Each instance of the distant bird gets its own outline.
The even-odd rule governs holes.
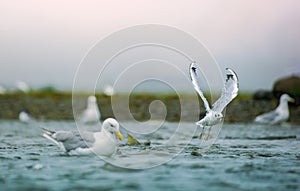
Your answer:
[[[287,94],[283,94],[280,98],[280,102],[277,108],[274,110],[264,114],[257,116],[254,121],[255,122],[263,124],[271,124],[269,125],[279,124],[288,120],[289,116],[289,111],[288,102],[292,102],[296,101]]]
[[[82,131],[81,132],[75,131],[57,131],[57,132],[43,128],[44,132],[43,136],[51,141],[57,145],[65,152],[71,155],[86,155],[94,153],[101,156],[111,156],[116,151],[117,147],[117,143],[114,134],[115,134],[120,141],[123,137],[119,130],[119,124],[116,120],[112,118],[107,118],[103,123],[102,128],[100,132],[96,132]]]
[[[29,113],[25,111],[21,111],[19,114],[19,120],[24,123],[28,123],[34,121],[34,119]]]
[[[112,96],[116,93],[115,92],[112,86],[108,85],[107,84],[104,88],[104,94],[108,96]]]
[[[204,128],[206,127],[208,128],[208,132],[206,136],[205,140],[208,140],[209,134],[212,126],[216,125],[222,121],[224,117],[222,113],[223,109],[238,95],[238,80],[237,76],[233,70],[228,68],[226,69],[227,73],[226,75],[227,75],[223,90],[221,96],[212,106],[212,108],[210,108],[209,104],[200,88],[200,86],[197,79],[198,77],[199,68],[197,64],[193,61],[190,65],[189,72],[190,70],[190,76],[195,89],[201,98],[204,104],[206,111],[206,116],[199,121],[195,124],[203,129],[199,135],[200,140],[201,139],[203,134]]]
[[[5,87],[4,89],[4,87],[0,85],[0,94],[5,94],[7,91]]]
[[[30,89],[30,88],[25,82],[21,81],[16,81],[16,83],[15,84],[17,89],[25,93],[26,93],[31,90]]]
[[[89,96],[87,100],[87,107],[83,112],[80,117],[80,120],[81,122],[86,124],[91,123],[95,123],[99,122],[100,118],[100,112],[97,104],[96,97],[94,96]]]

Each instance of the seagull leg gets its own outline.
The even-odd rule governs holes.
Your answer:
[[[209,135],[211,130],[211,127],[209,127],[209,129],[205,139],[207,141],[209,139]]]
[[[201,133],[198,135],[199,140],[200,139],[202,139],[203,132],[205,127],[201,125],[199,126],[202,127]]]

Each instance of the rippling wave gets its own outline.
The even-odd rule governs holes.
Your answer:
[[[36,125],[24,124],[17,121],[0,121],[0,190],[113,190],[224,190],[300,190],[299,180],[300,176],[300,155],[299,151],[300,139],[300,126],[261,126],[250,124],[228,124],[224,125],[217,141],[208,151],[202,152],[199,139],[194,138],[180,154],[167,163],[145,170],[133,170],[112,166],[96,156],[69,156],[61,152],[58,147],[49,142],[41,136],[42,131],[37,126],[44,126],[54,129],[75,129],[76,125],[70,121],[56,121],[40,122]],[[126,140],[120,146],[118,151],[114,157],[121,160],[126,164],[132,160],[132,153],[136,154],[134,158],[138,164],[150,163],[172,153],[177,152],[176,147],[167,147],[162,144],[177,123],[166,123],[163,131],[145,136],[135,136],[142,143],[147,141],[152,144],[130,146],[126,144]],[[192,123],[185,123],[186,129],[193,125]],[[149,155],[148,150],[156,150]]]

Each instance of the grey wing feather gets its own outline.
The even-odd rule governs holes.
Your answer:
[[[212,110],[218,112],[222,112],[225,107],[238,95],[238,91],[239,85],[238,78],[236,74],[232,69],[228,68],[226,68],[227,73],[226,75],[226,79],[222,92],[221,96],[213,105]]]
[[[48,135],[52,135],[57,132],[55,132],[55,131],[47,129],[48,128],[41,127],[41,128],[44,132],[45,133]]]
[[[256,123],[257,122],[269,124],[273,124],[277,122],[276,118],[279,116],[279,112],[278,114],[276,111],[272,111],[258,116],[255,118]]]
[[[55,137],[52,137],[59,142],[61,142],[64,146],[67,152],[71,150],[73,150],[77,148],[87,148],[92,146],[95,141],[94,137],[92,132],[81,132],[81,134],[78,133],[80,132],[74,131],[59,131],[55,133]]]
[[[210,107],[208,102],[203,94],[203,93],[200,88],[200,86],[198,82],[198,75],[199,69],[198,65],[194,62],[193,61],[190,65],[190,68],[189,68],[191,80],[194,86],[194,88],[197,92],[203,101],[204,105],[206,109],[206,111],[210,111]]]

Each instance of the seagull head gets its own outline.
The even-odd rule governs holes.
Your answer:
[[[221,122],[223,118],[224,117],[222,113],[213,111],[212,113],[211,111],[211,117],[210,117],[213,122],[212,121],[213,124]]]
[[[291,97],[287,94],[283,94],[282,96],[281,94],[280,101],[281,102],[290,102],[294,103],[295,101],[295,99]]]
[[[223,118],[223,114],[221,113],[216,113],[218,112],[214,113],[214,117],[219,120],[222,120]]]
[[[94,96],[89,96],[88,99],[88,103],[95,103],[96,101],[96,97]]]
[[[123,137],[119,130],[119,124],[116,120],[112,118],[110,118],[106,119],[103,123],[103,129],[104,129],[110,133],[113,134],[115,134],[119,140],[123,140]]]

